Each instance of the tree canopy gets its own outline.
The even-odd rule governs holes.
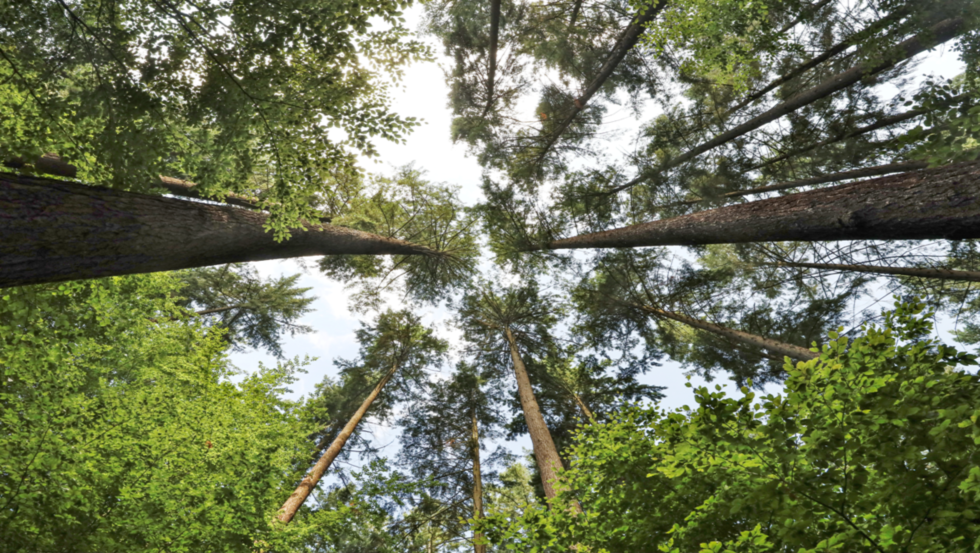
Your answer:
[[[399,0],[41,0],[0,5],[0,537],[1,551],[215,551],[361,553],[534,551],[703,553],[976,551],[980,546],[977,357],[947,343],[980,344],[980,4],[970,0],[714,0],[428,0],[417,5]],[[477,174],[433,179],[419,163],[368,171],[382,141],[405,145],[420,122],[395,98],[413,64],[437,61],[444,69],[449,136],[478,164]],[[340,298],[361,326],[328,337],[315,319],[337,311]],[[686,371],[696,405],[667,409],[676,371]],[[249,263],[303,257],[300,274]],[[938,76],[931,65],[942,48],[959,74]],[[317,376],[301,396],[289,389],[306,370]],[[293,354],[319,346],[334,363]],[[275,366],[253,365],[257,350],[273,355]]]

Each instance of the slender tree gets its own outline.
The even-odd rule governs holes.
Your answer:
[[[361,363],[355,366],[348,364],[348,370],[375,372],[385,371],[378,382],[279,510],[276,518],[283,523],[289,523],[333,462],[382,391],[399,370],[403,373],[405,379],[419,379],[425,368],[438,364],[447,347],[445,342],[435,337],[430,329],[425,328],[417,317],[409,312],[389,312],[381,313],[373,326],[366,326],[357,332],[357,338],[361,345]]]
[[[869,75],[873,75],[892,67],[897,63],[903,61],[954,38],[960,33],[966,30],[965,21],[957,16],[942,21],[932,26],[919,36],[912,37],[897,45],[892,52],[885,56],[885,60],[877,63],[862,63],[832,77],[819,84],[784,101],[761,114],[671,159],[657,169],[664,170],[675,167],[711,150],[789,114],[805,106],[856,83]],[[608,190],[608,193],[622,192],[650,178],[652,173],[647,172],[624,184]]]
[[[853,179],[913,171],[927,168],[930,163],[922,161],[909,161],[864,168],[825,175],[783,182],[723,194],[719,197],[725,199],[757,194],[791,189],[814,185]],[[682,204],[693,204],[707,201],[703,198],[695,198],[678,203]]]
[[[486,359],[492,359],[500,366],[505,366],[504,358],[509,357],[517,384],[519,401],[532,443],[546,498],[555,498],[558,481],[557,471],[562,468],[562,462],[536,398],[521,349],[531,355],[545,353],[552,340],[549,327],[555,322],[555,316],[545,304],[547,300],[539,296],[536,286],[530,285],[498,293],[485,288],[467,296],[460,311],[460,318],[469,339],[479,345]]]

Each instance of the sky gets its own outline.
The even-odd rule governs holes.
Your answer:
[[[396,168],[411,164],[425,171],[428,180],[459,185],[461,198],[466,205],[473,205],[482,199],[480,188],[482,169],[473,157],[467,155],[465,144],[453,144],[450,135],[451,112],[448,106],[448,91],[443,70],[452,60],[442,55],[441,47],[430,38],[433,49],[438,55],[437,62],[416,64],[407,70],[401,88],[394,92],[394,110],[404,116],[415,116],[424,122],[408,138],[406,144],[377,143],[378,156],[372,160],[362,160],[368,172],[391,175]],[[364,317],[348,311],[348,292],[341,283],[330,279],[297,260],[273,260],[253,264],[263,277],[301,273],[300,286],[311,288],[309,294],[318,298],[313,305],[315,311],[305,316],[299,323],[313,327],[314,332],[285,339],[283,350],[287,358],[308,356],[317,357],[292,387],[292,398],[312,394],[315,385],[327,375],[335,377],[338,372],[332,361],[338,358],[355,359],[358,349],[354,334]],[[660,406],[672,410],[687,404],[693,406],[693,389],[685,386],[688,381],[683,369],[676,363],[668,361],[646,375],[643,382],[666,387]],[[924,56],[916,71],[922,76],[929,74],[949,78],[961,72],[962,66],[951,48],[945,47]],[[437,307],[424,307],[415,311],[442,337],[459,347],[459,332],[452,327],[452,313]],[[232,355],[232,362],[244,372],[253,372],[262,363],[273,366],[277,360],[264,352],[253,350]],[[384,451],[384,455],[395,455],[394,429],[375,426],[373,430],[378,443],[392,443]],[[607,118],[626,128],[637,129],[640,123],[623,113],[612,111]],[[416,5],[407,14],[408,25],[418,28],[422,8]],[[516,453],[530,448],[530,439],[521,439],[506,445]],[[628,141],[618,141],[613,147],[622,151],[631,147]],[[706,383],[695,375],[690,381],[696,386]],[[886,299],[879,303],[885,308],[892,303]],[[943,335],[948,338],[948,325],[943,325]],[[310,257],[306,264],[312,267],[316,259]],[[888,96],[893,91],[883,90],[881,95]],[[770,387],[767,391],[778,392],[778,387]],[[728,389],[734,392],[734,386],[728,383]],[[720,381],[711,384],[727,384]]]

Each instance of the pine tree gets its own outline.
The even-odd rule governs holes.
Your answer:
[[[535,395],[525,360],[532,360],[547,353],[553,341],[550,328],[555,322],[555,315],[546,305],[547,299],[540,296],[536,286],[530,284],[522,287],[498,292],[486,287],[468,294],[464,299],[460,309],[460,319],[468,340],[479,348],[478,362],[494,365],[499,375],[509,364],[514,373],[517,383],[519,401],[532,443],[546,497],[550,499],[556,495],[555,487],[560,485],[557,473],[562,467],[561,459]]]
[[[388,383],[400,372],[401,376],[393,387],[398,392],[404,393],[410,382],[419,380],[427,367],[437,366],[447,347],[445,342],[435,337],[432,331],[424,327],[416,316],[406,311],[396,312],[388,311],[380,315],[372,326],[365,325],[356,335],[361,347],[361,358],[359,363],[340,363],[346,370],[381,375],[374,387],[310,470],[297,488],[280,509],[277,518],[281,523],[289,523],[341,451],[348,440]]]

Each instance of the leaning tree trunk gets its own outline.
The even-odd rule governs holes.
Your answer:
[[[966,162],[933,169],[924,170],[699,212],[683,216],[573,237],[527,248],[525,251],[591,248],[625,248],[673,245],[689,246],[706,244],[793,241],[960,239],[980,238],[980,162]]]
[[[807,60],[769,83],[761,89],[749,94],[744,100],[726,112],[726,116],[737,112],[776,88],[848,49],[869,32],[878,29],[901,17],[905,11],[899,11],[888,15],[870,24],[860,31],[846,38],[837,44],[829,48],[822,53]]]
[[[808,360],[818,358],[820,354],[803,347],[714,324],[681,314],[645,305],[628,303],[634,308],[656,316],[679,322],[698,329],[708,331],[736,342],[758,348],[764,349],[769,352],[799,360]]]
[[[518,387],[518,392],[525,419],[531,439],[535,456],[542,478],[542,482],[546,497],[550,499],[556,497],[557,469],[562,467],[562,463],[533,391],[526,369],[519,352],[512,332],[507,328],[504,332],[509,345]]]
[[[928,268],[902,267],[894,267],[871,265],[849,264],[799,263],[793,262],[766,263],[764,265],[799,268],[809,268],[821,270],[832,270],[901,276],[974,282],[980,282],[980,271],[970,271]]]
[[[929,162],[915,161],[888,164],[841,172],[791,181],[777,183],[745,190],[735,191],[721,195],[720,198],[731,198],[814,185],[866,177],[871,177],[928,168]],[[696,198],[675,203],[670,205],[679,205],[699,203],[706,200],[703,198]]]
[[[434,251],[419,245],[341,227],[307,224],[307,230],[294,229],[290,239],[278,243],[264,227],[270,218],[267,214],[221,205],[214,205],[39,178],[0,173],[0,287],[171,270],[229,263],[319,255],[344,254],[411,254],[433,255]]]
[[[489,65],[488,69],[487,90],[487,103],[483,115],[486,116],[489,112],[493,105],[495,80],[497,65],[497,57],[501,0],[491,0],[490,12],[490,40],[488,58]]]
[[[474,481],[472,493],[473,497],[474,516],[474,520],[478,521],[483,518],[482,477],[480,459],[479,428],[475,410],[472,414],[472,422],[471,449],[473,480]],[[486,553],[486,544],[476,543],[483,539],[483,534],[478,532],[474,532],[474,553]]]
[[[613,49],[596,75],[579,97],[573,100],[573,112],[553,131],[536,159],[535,164],[539,163],[551,148],[568,128],[579,113],[584,110],[588,103],[595,94],[605,83],[629,52],[637,43],[646,29],[646,24],[653,20],[667,4],[668,0],[659,0],[656,6],[647,7],[646,11],[636,17],[621,35]]]
[[[280,522],[289,523],[341,451],[348,440],[367,411],[378,396],[387,382],[392,378],[398,367],[396,363],[374,388],[345,426],[291,495],[282,506],[277,517]]]
[[[818,85],[799,93],[757,116],[666,162],[655,169],[664,170],[672,168],[793,112],[801,108],[858,82],[865,77],[879,73],[894,66],[898,63],[954,38],[963,31],[965,26],[963,18],[950,18],[936,24],[920,35],[911,38],[898,45],[875,64],[867,63],[859,64],[826,80]],[[616,193],[630,188],[648,179],[654,174],[650,170],[643,173],[623,185],[607,190],[606,194]]]

